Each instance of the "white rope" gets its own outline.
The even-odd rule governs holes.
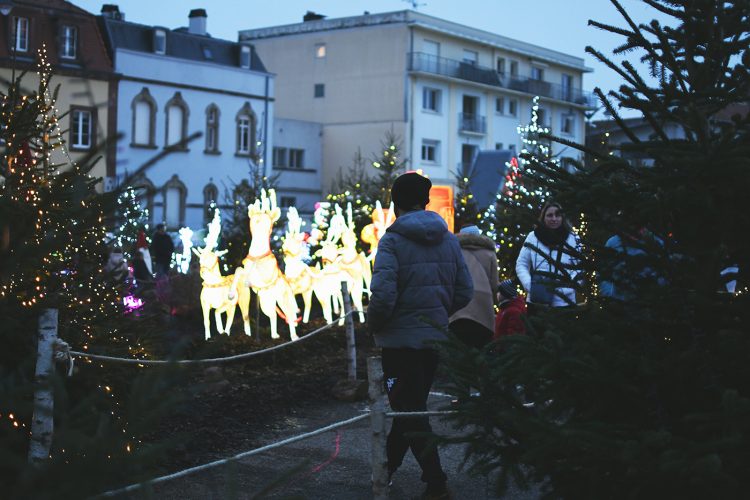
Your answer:
[[[297,344],[337,324],[343,318],[354,313],[358,313],[361,311],[353,310],[339,318],[297,339],[296,341],[283,343],[266,349],[220,358],[195,359],[187,360],[142,360],[131,358],[122,358],[74,351],[70,351],[70,354],[95,360],[108,361],[126,364],[149,365],[177,364],[180,365],[213,365],[226,363],[241,360],[280,349],[292,345]]]
[[[326,432],[348,425],[352,424],[369,417],[369,412],[343,421],[338,422],[316,430],[289,438],[258,448],[238,454],[234,456],[187,469],[171,474],[146,481],[142,483],[132,484],[120,489],[108,491],[92,498],[99,498],[110,497],[137,490],[147,485],[153,485],[174,479],[222,465],[277,448],[282,446],[313,437]]]
[[[74,366],[74,358],[71,351],[68,343],[58,338],[56,338],[53,345],[53,358],[55,362],[62,363],[67,361],[69,366],[68,367],[67,376],[69,377],[72,375]]]
[[[439,416],[455,414],[458,412],[454,411],[422,411],[420,412],[386,412],[385,415],[387,417],[420,417]]]

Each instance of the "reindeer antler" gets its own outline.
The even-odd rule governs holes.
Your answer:
[[[208,225],[208,231],[207,235],[205,239],[205,248],[208,250],[212,250],[216,249],[218,245],[218,241],[221,231],[221,223],[220,210],[217,208],[215,211],[214,216],[212,220]]]
[[[288,234],[298,234],[302,232],[301,229],[303,222],[298,213],[297,209],[294,207],[289,207],[287,210],[287,220]]]

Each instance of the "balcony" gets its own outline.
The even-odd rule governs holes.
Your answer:
[[[459,131],[476,134],[486,134],[486,117],[471,113],[459,113]]]
[[[493,69],[455,60],[435,56],[420,52],[413,52],[408,54],[408,71],[415,71],[435,74],[503,88],[554,99],[595,109],[597,105],[595,96],[591,93],[553,83],[515,75],[511,76],[498,73]]]

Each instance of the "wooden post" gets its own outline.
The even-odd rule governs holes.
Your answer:
[[[377,356],[368,357],[367,364],[371,421],[371,456],[373,499],[378,500],[384,500],[388,498],[388,476],[386,452],[386,425],[385,406],[383,390],[383,376],[381,358]]]
[[[344,303],[344,311],[346,315],[345,319],[347,346],[348,372],[348,378],[353,381],[356,380],[357,363],[356,356],[355,332],[353,315],[351,314],[352,310],[352,304],[351,297],[348,292],[348,287],[346,281],[342,281],[341,285]]]
[[[43,309],[39,319],[38,332],[38,348],[35,373],[35,384],[34,407],[31,425],[31,435],[28,462],[38,463],[48,459],[51,446],[53,431],[53,415],[54,401],[50,377],[54,368],[54,343],[57,338],[58,309]]]

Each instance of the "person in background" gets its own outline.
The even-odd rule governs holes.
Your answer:
[[[156,231],[152,237],[151,250],[153,257],[154,270],[157,279],[168,274],[170,267],[173,253],[175,248],[171,237],[166,233],[164,224],[157,224]]]
[[[114,246],[109,254],[108,261],[105,263],[104,268],[105,273],[109,274],[116,283],[124,282],[128,275],[128,270],[122,250],[119,246]]]
[[[524,334],[526,329],[523,317],[527,312],[525,297],[517,294],[515,282],[510,278],[501,282],[498,287],[498,294],[499,310],[495,318],[494,333],[493,340],[497,340],[504,336],[515,334]]]
[[[149,274],[153,275],[153,269],[149,247],[144,230],[140,229],[138,232],[136,243],[136,251],[142,255],[144,263]]]
[[[576,305],[576,294],[574,288],[554,285],[555,281],[574,281],[578,274],[576,257],[578,242],[560,204],[556,202],[550,201],[544,204],[534,230],[527,235],[516,262],[516,275],[526,293],[530,313],[538,306],[564,307]]]
[[[482,234],[476,225],[470,224],[463,227],[457,236],[465,262],[472,278],[474,292],[471,302],[450,317],[450,330],[463,342],[468,346],[479,349],[491,341],[493,335],[495,314],[494,307],[494,301],[499,281],[497,260],[494,241]]]
[[[376,345],[382,348],[382,364],[385,387],[392,411],[402,412],[425,411],[438,362],[438,353],[433,343],[445,339],[449,316],[470,302],[473,292],[471,277],[466,267],[457,238],[449,232],[447,224],[437,213],[424,210],[429,201],[430,180],[416,173],[405,173],[394,181],[391,192],[397,218],[380,240],[374,265],[367,321],[368,331],[374,335]],[[411,449],[422,470],[422,480],[427,483],[423,498],[448,499],[449,495],[437,448],[427,446],[432,429],[428,417],[395,417],[387,440],[386,452],[390,476],[401,465],[407,451]]]

